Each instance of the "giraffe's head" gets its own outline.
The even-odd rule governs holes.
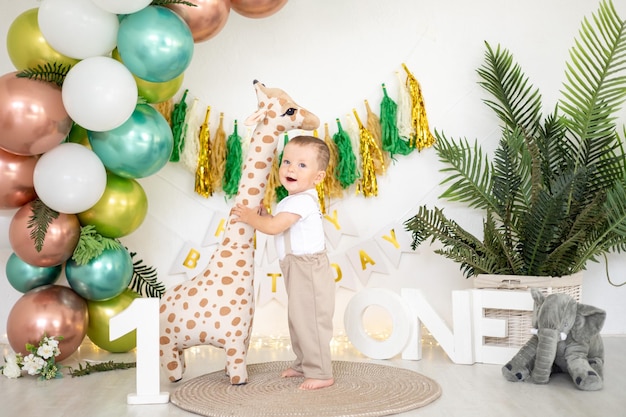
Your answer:
[[[279,132],[286,132],[294,129],[313,130],[319,127],[320,123],[319,118],[309,111],[295,103],[283,90],[276,88],[269,88],[264,86],[261,82],[254,80],[254,86],[256,91],[258,103],[258,110],[246,119],[246,125],[257,125],[262,122],[266,127],[273,127]]]

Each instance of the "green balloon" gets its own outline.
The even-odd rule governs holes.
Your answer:
[[[86,334],[93,343],[100,348],[112,353],[122,353],[130,351],[136,347],[136,329],[113,341],[109,340],[109,320],[126,309],[136,298],[140,298],[140,295],[130,289],[126,289],[119,296],[103,301],[87,301],[89,322]]]
[[[21,260],[14,252],[9,258],[6,264],[6,275],[9,282],[18,292],[25,293],[34,288],[45,285],[54,284],[58,279],[62,271],[62,265],[47,267],[33,266]]]
[[[117,238],[125,236],[131,233],[141,225],[145,218],[148,208],[147,196],[142,186],[134,179],[121,177],[112,173],[107,172],[107,183],[103,195],[99,201],[89,209],[77,215],[81,225],[93,225],[99,234],[111,238]]]

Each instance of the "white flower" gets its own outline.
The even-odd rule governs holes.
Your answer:
[[[17,356],[15,353],[11,353],[9,356],[5,357],[5,362],[10,365],[13,364],[17,365],[18,363]]]
[[[34,354],[30,354],[23,358],[23,370],[27,371],[29,375],[37,375],[41,370],[46,363],[41,357],[33,355]]]
[[[13,356],[13,362],[11,362],[7,360],[7,363],[2,370],[3,373],[6,377],[11,378],[17,378],[22,376],[20,367],[15,360],[15,356]]]
[[[37,350],[37,355],[43,358],[43,359],[47,359],[53,356],[55,356],[56,351],[55,347],[54,347],[49,344],[42,344]]]
[[[57,341],[54,337],[47,337],[45,338],[44,339],[44,343],[55,349],[58,348],[59,343],[58,339]]]

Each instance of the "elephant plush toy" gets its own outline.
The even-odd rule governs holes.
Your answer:
[[[514,382],[527,381],[539,384],[547,384],[552,372],[568,372],[578,389],[589,391],[602,389],[603,383],[604,346],[599,334],[607,315],[604,310],[588,305],[577,303],[575,299],[566,294],[556,293],[545,296],[537,289],[532,289],[531,294],[534,300],[533,325],[537,331],[512,359],[502,367],[502,373],[507,380]]]

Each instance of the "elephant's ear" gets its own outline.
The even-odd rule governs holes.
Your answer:
[[[535,288],[531,288],[530,292],[534,302],[533,314],[532,319],[532,325],[535,329],[538,328],[537,318],[539,310],[541,307],[545,299],[545,297],[541,291]]]
[[[574,326],[571,331],[573,338],[580,341],[587,340],[599,333],[603,326],[606,318],[606,312],[602,309],[584,304],[577,304],[577,312]]]

